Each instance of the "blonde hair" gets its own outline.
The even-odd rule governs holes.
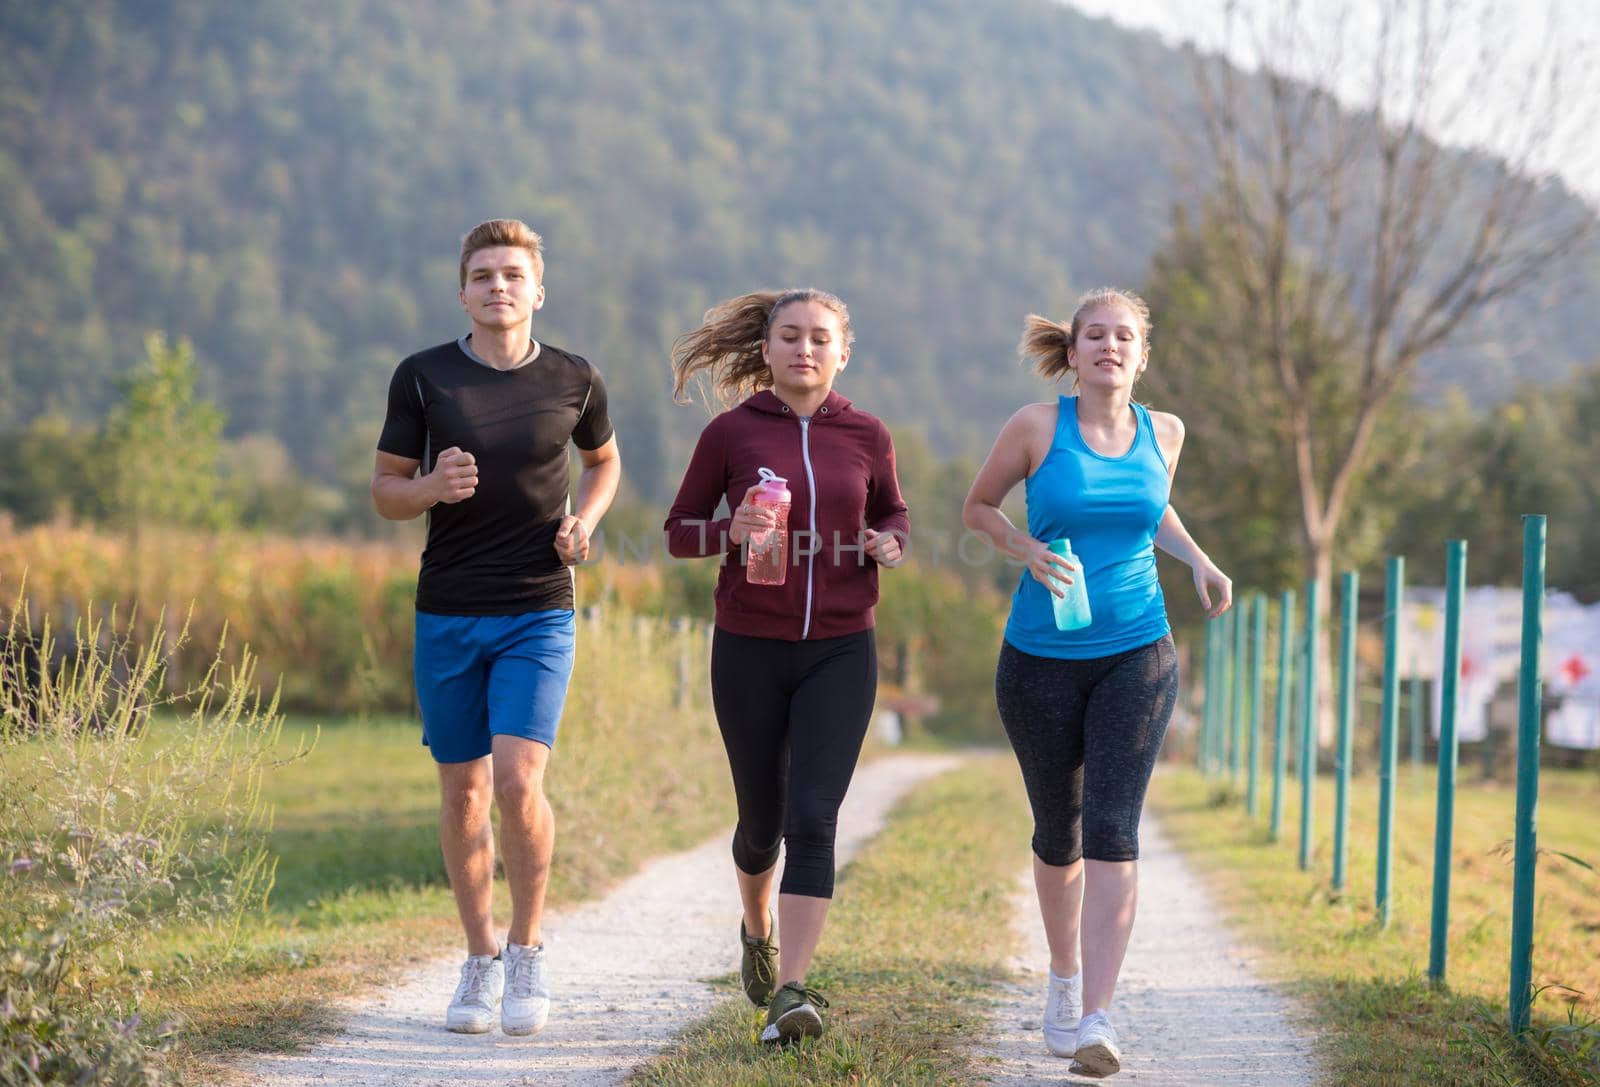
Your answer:
[[[1150,332],[1152,328],[1148,304],[1137,294],[1124,289],[1101,287],[1090,291],[1080,297],[1070,323],[1057,322],[1036,314],[1028,315],[1018,350],[1024,362],[1031,362],[1036,372],[1047,379],[1057,380],[1071,372],[1074,388],[1077,383],[1077,372],[1069,363],[1069,351],[1082,329],[1084,313],[1093,306],[1101,304],[1116,304],[1127,308],[1134,316],[1139,327],[1143,356],[1148,357]]]
[[[496,247],[522,248],[528,252],[537,282],[542,283],[544,267],[541,236],[519,219],[492,219],[479,224],[464,237],[461,248],[459,274],[461,287],[465,288],[470,258],[479,250]]]
[[[698,374],[711,385],[724,407],[772,384],[772,376],[761,350],[777,314],[793,302],[816,302],[837,315],[845,349],[854,342],[847,307],[837,296],[812,288],[798,288],[781,291],[768,290],[748,293],[722,303],[707,311],[699,328],[678,337],[673,344],[674,400],[688,402],[686,388]]]

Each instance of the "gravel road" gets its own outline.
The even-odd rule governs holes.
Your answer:
[[[1317,1082],[1310,1034],[1296,1007],[1252,972],[1249,954],[1217,920],[1206,890],[1148,815],[1141,826],[1140,904],[1131,944],[1110,1014],[1123,1049],[1123,1070],[1108,1082],[1185,1087],[1307,1087]],[[1049,957],[1029,871],[1023,874],[1013,905],[1013,923],[1026,949],[1013,965],[1025,977],[1005,994],[995,1014],[996,1040],[984,1051],[991,1060],[988,1083],[1008,1087],[1063,1082],[1095,1082],[1067,1073],[1071,1061],[1049,1055],[1040,1032]]]
[[[461,958],[454,953],[420,969],[395,989],[372,996],[352,1008],[344,1033],[297,1054],[254,1059],[244,1070],[244,1082],[279,1087],[431,1087],[436,1084],[555,1085],[586,1087],[615,1084],[713,1006],[719,993],[703,981],[737,969],[738,903],[729,848],[730,828],[692,850],[654,860],[600,900],[548,916],[545,925],[553,1003],[549,1026],[538,1036],[523,1040],[498,1033],[476,1036],[450,1034],[442,1026],[444,1008],[456,984]],[[841,863],[879,830],[895,802],[919,783],[958,764],[958,757],[900,754],[867,762],[858,769],[840,817],[837,851]]]

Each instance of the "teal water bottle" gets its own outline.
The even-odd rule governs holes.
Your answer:
[[[1071,573],[1071,583],[1057,582],[1065,591],[1065,596],[1057,596],[1052,592],[1052,601],[1055,623],[1059,631],[1069,631],[1081,629],[1090,625],[1092,619],[1082,564],[1072,552],[1069,539],[1063,538],[1049,542],[1048,547],[1051,552],[1061,555],[1078,568]]]

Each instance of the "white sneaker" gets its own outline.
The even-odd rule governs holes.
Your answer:
[[[545,976],[545,949],[543,944],[532,947],[508,943],[504,952],[505,966],[505,990],[501,1013],[502,1030],[509,1035],[534,1035],[546,1025],[550,1006],[549,991]]]
[[[486,1033],[492,1028],[494,1011],[500,1006],[505,985],[505,965],[500,959],[482,955],[469,955],[461,970],[461,977],[446,1013],[446,1028],[453,1032],[475,1034]]]
[[[1069,1069],[1071,1073],[1103,1078],[1118,1072],[1121,1066],[1121,1055],[1116,1033],[1104,1010],[1096,1009],[1081,1019],[1078,1031],[1078,1047],[1074,1055],[1074,1063]]]
[[[1050,1053],[1058,1057],[1073,1057],[1076,1053],[1080,1018],[1082,1014],[1082,971],[1064,979],[1051,970],[1043,1021],[1043,1030],[1047,1047]]]

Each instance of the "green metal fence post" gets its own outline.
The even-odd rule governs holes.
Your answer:
[[[1230,608],[1233,630],[1233,650],[1231,657],[1233,665],[1232,710],[1230,728],[1231,741],[1230,764],[1230,784],[1236,784],[1245,758],[1245,730],[1248,713],[1248,610],[1237,606]]]
[[[1439,691],[1440,722],[1431,934],[1430,941],[1429,976],[1434,985],[1442,984],[1445,976],[1448,945],[1448,926],[1453,840],[1453,813],[1459,750],[1457,724],[1461,662],[1460,611],[1464,593],[1467,545],[1466,540],[1448,541],[1442,680]]]
[[[1273,781],[1269,830],[1270,838],[1275,841],[1280,837],[1283,820],[1283,797],[1287,760],[1287,746],[1290,722],[1293,679],[1293,655],[1292,651],[1295,604],[1294,590],[1283,590],[1280,599],[1279,647],[1274,734]]]
[[[1214,708],[1215,685],[1214,681],[1215,665],[1215,632],[1213,623],[1208,619],[1204,625],[1205,634],[1203,676],[1202,716],[1196,738],[1196,766],[1202,773],[1206,773],[1210,738],[1210,729]]]
[[[1205,773],[1209,776],[1216,772],[1216,734],[1218,730],[1218,723],[1222,718],[1222,629],[1217,620],[1206,620],[1206,629],[1211,635],[1211,677],[1206,682],[1206,690],[1211,693],[1211,720],[1206,720],[1205,741]]]
[[[1422,677],[1414,675],[1408,681],[1410,741],[1409,762],[1414,768],[1423,764],[1424,740],[1423,720],[1424,716],[1424,690]]]
[[[1343,573],[1341,591],[1341,641],[1338,707],[1338,730],[1335,760],[1336,774],[1336,797],[1333,868],[1331,886],[1334,891],[1342,891],[1345,885],[1345,874],[1348,851],[1349,793],[1353,747],[1353,720],[1356,684],[1355,669],[1358,581],[1358,573],[1354,570]]]
[[[1388,927],[1391,909],[1391,881],[1395,780],[1398,736],[1399,684],[1398,677],[1399,627],[1404,588],[1404,558],[1399,556],[1388,559],[1386,575],[1384,625],[1384,665],[1379,762],[1378,833],[1375,899],[1380,927]]]
[[[1301,795],[1301,813],[1298,864],[1301,870],[1310,869],[1314,810],[1313,805],[1318,743],[1316,660],[1315,648],[1319,637],[1319,620],[1318,613],[1319,591],[1317,581],[1313,578],[1307,582],[1303,680],[1302,685],[1302,729],[1299,756]]]
[[[1232,709],[1232,651],[1233,647],[1232,628],[1233,615],[1231,611],[1213,620],[1218,626],[1219,657],[1220,667],[1218,683],[1218,713],[1216,723],[1215,765],[1218,776],[1228,771]]]
[[[1524,517],[1522,629],[1518,717],[1516,813],[1514,841],[1509,1017],[1511,1030],[1516,1034],[1528,1029],[1531,1005],[1531,959],[1536,853],[1536,814],[1538,790],[1542,684],[1540,671],[1542,650],[1542,614],[1545,574],[1546,516],[1528,515]]]
[[[1253,818],[1258,815],[1259,740],[1264,696],[1264,658],[1267,627],[1267,599],[1264,593],[1256,592],[1251,595],[1250,610],[1253,625],[1250,665],[1251,687],[1248,748],[1249,758],[1246,798],[1246,813]]]

